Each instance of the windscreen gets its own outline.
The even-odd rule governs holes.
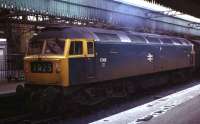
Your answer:
[[[29,43],[28,54],[29,55],[45,54],[53,54],[60,55],[64,54],[65,42],[65,40],[63,39],[44,39],[40,40],[34,40]]]

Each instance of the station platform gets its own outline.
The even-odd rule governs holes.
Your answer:
[[[136,107],[109,116],[95,121],[90,123],[91,124],[200,124],[200,83],[198,80],[197,85],[188,88],[174,93],[164,97],[155,100]]]
[[[8,94],[15,93],[17,85],[18,86],[19,85],[23,85],[24,83],[25,82],[21,82],[9,81],[11,82],[4,81],[0,81],[0,96],[3,95]]]
[[[146,122],[140,123],[143,124],[200,124],[200,96],[197,96],[191,100],[178,106],[162,115],[158,117],[152,119]]]

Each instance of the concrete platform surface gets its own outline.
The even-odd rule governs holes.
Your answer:
[[[188,88],[178,92],[176,92],[167,96],[153,101],[133,108],[124,111],[99,120],[97,120],[91,123],[91,124],[200,124],[200,122],[195,120],[196,119],[200,118],[200,84],[198,81],[196,85]],[[191,121],[191,123],[186,122]]]
[[[0,95],[8,94],[13,93],[15,93],[16,89],[17,86],[21,84],[22,85],[25,83],[21,82],[17,82],[13,81],[9,82],[5,81],[0,81]]]
[[[146,122],[140,123],[143,124],[200,124],[200,96],[194,98],[193,99],[178,106],[162,115],[156,118],[154,118]]]

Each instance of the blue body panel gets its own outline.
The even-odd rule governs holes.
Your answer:
[[[116,79],[142,75],[155,73],[157,72],[173,70],[185,68],[194,67],[193,62],[191,62],[191,52],[192,46],[175,45],[157,44],[138,44],[121,42],[117,43],[105,42],[95,42],[95,48],[96,54],[94,58],[77,58],[69,59],[69,72],[70,84],[73,85],[88,83],[99,82],[103,81]]]

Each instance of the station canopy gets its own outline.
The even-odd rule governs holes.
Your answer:
[[[187,14],[200,18],[200,10],[199,12],[200,6],[200,1],[198,0],[145,0],[151,2],[152,2],[163,5],[164,6],[168,7],[181,12]]]

